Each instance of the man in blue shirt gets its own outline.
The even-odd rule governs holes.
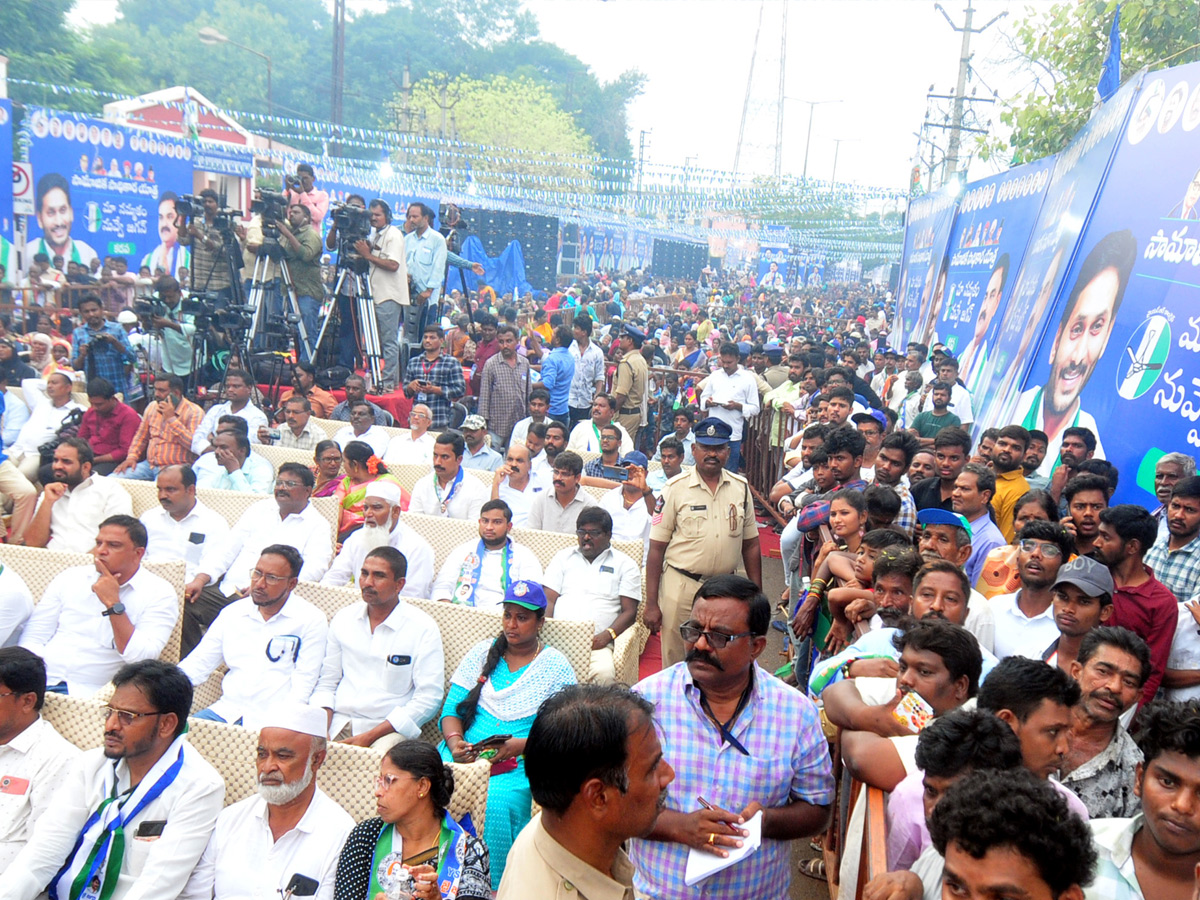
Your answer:
[[[129,387],[126,364],[132,365],[136,358],[124,329],[119,323],[106,321],[100,297],[88,293],[78,303],[79,312],[85,323],[73,330],[73,345],[77,354],[73,363],[75,368],[85,373],[88,381],[97,377],[106,378],[120,393],[128,392]]]
[[[551,351],[542,363],[541,376],[542,384],[550,393],[549,417],[566,424],[569,416],[569,395],[575,369],[575,361],[568,349],[574,338],[571,329],[561,325],[553,331]]]
[[[407,271],[416,287],[416,295],[410,298],[411,303],[404,311],[404,331],[406,344],[415,343],[420,332],[422,316],[427,305],[436,305],[439,301],[446,271],[447,251],[445,238],[430,226],[435,216],[432,209],[420,202],[413,202],[408,206],[405,227],[406,263]]]

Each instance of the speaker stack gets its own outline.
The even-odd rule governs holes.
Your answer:
[[[654,242],[653,251],[652,271],[656,276],[672,278],[696,278],[708,261],[708,244],[685,242],[656,238]]]
[[[460,211],[469,224],[468,233],[477,236],[489,256],[498,256],[514,239],[520,243],[525,265],[526,280],[537,290],[552,291],[555,285],[558,259],[559,218],[512,212],[464,208]]]

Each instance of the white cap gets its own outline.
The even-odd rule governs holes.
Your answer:
[[[121,324],[135,324],[138,320],[137,316],[132,310],[121,310],[117,316],[117,322]]]
[[[393,482],[381,480],[375,480],[368,485],[365,493],[365,497],[375,497],[386,500],[392,506],[396,506],[400,504],[402,500],[401,487]]]
[[[254,723],[258,730],[266,728],[278,728],[322,738],[328,738],[329,717],[325,709],[311,706],[291,703],[283,703],[261,712]]]

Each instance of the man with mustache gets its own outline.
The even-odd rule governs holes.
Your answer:
[[[1067,531],[1059,524],[1036,520],[1025,525],[1017,536],[1017,568],[1021,586],[1016,592],[992,597],[989,603],[995,619],[995,653],[1000,658],[1017,655],[1041,659],[1044,651],[1059,635],[1054,618],[1053,589],[1058,580],[1059,570],[1074,552],[1074,545]]]
[[[1012,421],[1027,429],[1040,429],[1049,436],[1048,453],[1037,474],[1048,477],[1053,473],[1065,427],[1086,427],[1098,435],[1095,419],[1081,408],[1080,397],[1105,350],[1137,255],[1137,241],[1128,229],[1107,234],[1090,251],[1080,267],[1075,283],[1067,297],[1051,348],[1050,371],[1044,385],[1033,387],[1021,394]],[[1103,458],[1103,449],[1098,445],[1096,455]]]
[[[765,648],[771,606],[756,583],[736,574],[712,575],[699,586],[687,617],[678,629],[686,653],[683,660],[640,682],[635,689],[655,706],[666,761],[677,771],[675,786],[647,838],[635,838],[631,845],[637,895],[664,900],[683,900],[697,894],[683,882],[689,852],[711,853],[724,858],[748,836],[747,823],[760,814],[762,844],[754,854],[705,880],[705,892],[714,897],[787,897],[792,871],[790,842],[823,831],[835,793],[828,749],[813,702],[758,667],[757,660]],[[753,761],[774,760],[770,766]]]
[[[579,896],[582,900],[631,895],[635,869],[622,846],[630,838],[643,837],[651,831],[665,806],[675,773],[665,758],[656,731],[652,704],[623,686],[571,685],[547,700],[538,712],[525,745],[525,764],[533,796],[543,811],[522,830],[509,853],[507,866],[499,887],[498,900],[522,900],[529,897]]]
[[[191,268],[191,250],[179,243],[179,219],[176,207],[178,197],[174,191],[163,191],[160,195],[157,214],[157,230],[160,237],[160,245],[142,259],[140,267],[147,267],[154,273],[160,269],[177,280]]]
[[[400,486],[392,482],[378,480],[368,484],[363,502],[363,526],[348,537],[330,567],[321,580],[322,585],[339,586],[356,583],[363,562],[367,555],[376,549],[390,546],[403,554],[407,562],[404,589],[405,597],[428,598],[434,575],[434,551],[429,542],[408,525],[401,521],[402,492]]]
[[[226,808],[219,814],[213,834],[181,897],[226,900],[251,896],[269,897],[285,891],[294,874],[307,876],[317,882],[316,900],[327,900],[332,894],[340,850],[354,824],[353,819],[316,785],[315,777],[326,757],[326,716],[324,710],[310,706],[282,704],[268,710],[260,720],[256,764],[257,793]]]
[[[488,500],[488,491],[478,479],[466,474],[462,466],[466,445],[462,434],[456,431],[445,431],[437,435],[433,445],[432,472],[418,480],[413,489],[409,509],[410,513],[437,516],[470,521],[478,518],[482,505]]]
[[[594,497],[580,485],[583,468],[583,460],[575,451],[564,450],[555,456],[551,478],[553,490],[539,495],[532,502],[527,520],[527,528],[569,534],[575,531],[578,516],[585,508],[598,505]]]

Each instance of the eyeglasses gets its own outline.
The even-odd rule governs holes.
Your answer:
[[[1036,550],[1041,552],[1042,556],[1048,559],[1058,558],[1062,556],[1062,550],[1058,545],[1039,541],[1031,539],[1025,539],[1020,541],[1018,545],[1020,550],[1027,553],[1031,553]]]
[[[271,586],[276,586],[287,581],[288,577],[265,573],[256,568],[250,570],[251,580],[262,580]]]
[[[326,456],[318,458],[318,462],[324,464],[341,463],[342,459],[341,455],[335,456]],[[293,482],[288,482],[288,484],[296,484]]]
[[[275,482],[275,486],[287,489],[293,489],[301,486],[303,483],[298,481],[292,480],[277,479]]]
[[[376,777],[374,784],[376,790],[385,791],[391,788],[402,777],[398,775],[381,775]]]
[[[153,716],[160,716],[164,713],[156,712],[135,712],[117,709],[110,706],[104,706],[99,709],[102,714],[105,721],[115,715],[121,725],[127,727],[132,725],[136,721],[143,718]]]
[[[703,636],[711,647],[718,650],[725,648],[728,643],[743,637],[751,636],[753,632],[745,632],[731,635],[720,632],[704,631],[694,625],[684,624],[679,627],[680,634],[686,643],[694,644]]]
[[[586,537],[594,539],[601,536],[606,533],[597,529],[589,529],[579,528],[575,530],[578,537]]]
[[[0,692],[0,697],[15,696],[19,695],[23,693],[29,693],[27,692],[21,692],[11,691],[9,692]]]
[[[410,419],[429,419],[432,417],[430,415],[422,413],[410,413]]]

